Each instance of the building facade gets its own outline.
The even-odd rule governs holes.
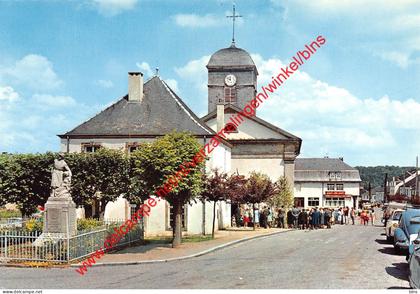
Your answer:
[[[340,158],[298,158],[295,162],[295,177],[294,188],[295,206],[307,208],[310,207],[358,207],[358,203],[360,196],[360,186],[361,180],[358,170],[348,165]]]

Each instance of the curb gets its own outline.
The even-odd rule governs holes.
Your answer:
[[[158,260],[131,261],[129,262],[117,262],[97,263],[90,266],[96,267],[99,266],[107,266],[130,265],[145,264],[160,263],[183,260],[201,256],[230,246],[252,240],[258,239],[292,231],[292,229],[285,229],[285,230],[262,235],[246,237],[241,239],[236,240],[213,247],[197,253],[185,256],[178,257]],[[71,264],[70,267],[80,267],[82,264]]]

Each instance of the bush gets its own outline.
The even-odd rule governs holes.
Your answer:
[[[43,221],[40,219],[31,219],[25,222],[24,230],[28,232],[33,232],[38,231],[42,232],[43,230]]]
[[[9,218],[18,217],[22,217],[22,216],[19,210],[2,209],[0,209],[0,218]]]
[[[103,226],[103,222],[95,219],[89,218],[85,219],[78,219],[77,222],[77,229],[78,231],[82,231],[96,228],[102,226]]]

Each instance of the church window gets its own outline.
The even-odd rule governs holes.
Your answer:
[[[96,152],[101,148],[101,144],[97,143],[82,143],[81,146],[82,152],[88,153],[92,153]]]
[[[232,123],[228,123],[228,125],[227,123],[224,129],[225,133],[238,133],[237,127]]]
[[[225,87],[224,90],[224,97],[225,103],[236,103],[237,100],[236,89],[235,87]]]

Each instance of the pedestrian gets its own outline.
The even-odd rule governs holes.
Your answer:
[[[246,209],[244,214],[243,217],[243,225],[244,227],[248,227],[248,223],[250,222],[249,211],[250,210]]]
[[[349,221],[349,208],[350,207],[346,206],[343,211],[344,215],[344,223],[347,225]]]
[[[313,214],[314,210],[312,207],[309,212],[308,217],[309,229],[313,229]]]
[[[301,230],[305,228],[304,210],[305,209],[302,209],[298,216],[298,226],[300,230],[301,228]]]
[[[300,210],[295,206],[294,205],[292,210],[293,220],[293,224],[295,229],[299,228],[298,227],[298,217],[300,213]]]
[[[293,211],[289,210],[287,212],[287,224],[288,228],[293,228],[294,221],[292,212]]]
[[[313,225],[314,228],[317,229],[319,228],[320,216],[320,214],[317,207],[315,207],[312,217]]]
[[[375,217],[375,212],[373,206],[370,211],[370,215],[372,226],[374,225]]]
[[[352,206],[350,213],[350,217],[352,221],[352,225],[356,224],[355,223],[355,211],[353,207]]]
[[[324,214],[326,215],[324,216],[327,229],[330,229],[331,227],[331,222],[330,224],[331,218],[331,213],[330,209],[326,208]]]
[[[278,227],[280,228],[284,228],[284,215],[285,217],[284,210],[284,206],[282,206],[278,211]]]
[[[267,224],[270,229],[273,225],[273,212],[272,214],[271,210],[269,206],[267,209]]]
[[[257,203],[255,203],[253,207],[254,207],[254,226],[258,228],[260,225],[260,224],[259,207]]]

